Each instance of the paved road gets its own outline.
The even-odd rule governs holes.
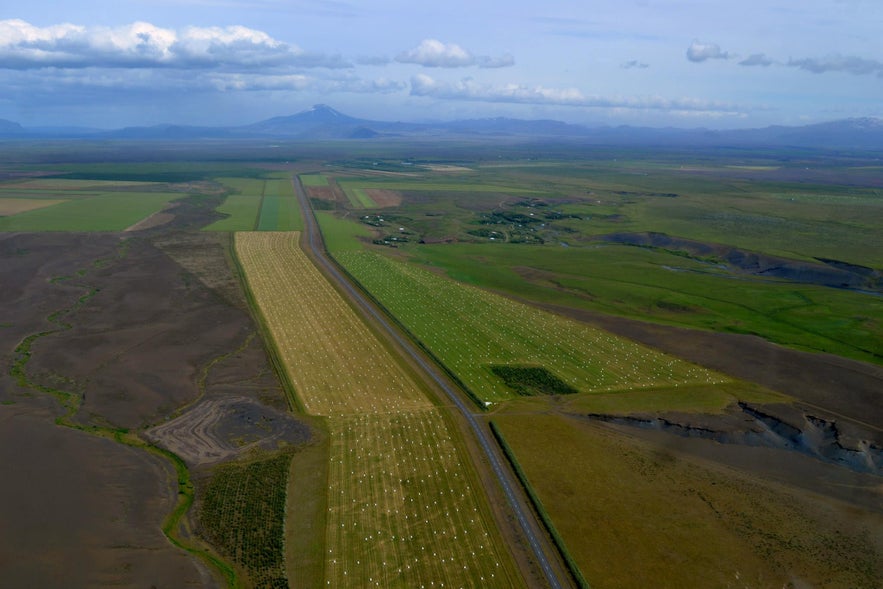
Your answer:
[[[519,523],[523,537],[527,540],[536,561],[540,566],[549,586],[555,589],[574,586],[569,575],[558,562],[552,563],[548,557],[544,545],[548,546],[545,533],[527,505],[515,476],[508,466],[504,466],[503,458],[497,445],[486,428],[482,427],[471,409],[440,372],[438,368],[426,360],[411,341],[402,336],[398,330],[392,326],[388,318],[366,299],[363,293],[352,285],[326,253],[322,236],[300,180],[295,175],[292,182],[303,213],[306,242],[318,264],[334,279],[353,301],[380,326],[384,331],[444,392],[465,418],[484,453]]]

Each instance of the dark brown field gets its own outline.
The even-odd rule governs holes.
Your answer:
[[[211,215],[185,202],[172,210],[176,219],[147,230],[113,234],[2,234],[0,238],[0,358],[5,367],[0,376],[0,460],[6,473],[0,491],[0,560],[4,587],[96,587],[105,586],[160,587],[217,586],[219,580],[202,562],[173,546],[160,528],[177,501],[176,475],[171,463],[157,455],[113,441],[112,431],[138,432],[141,438],[180,453],[191,466],[234,459],[244,451],[305,443],[311,436],[310,428],[292,418],[227,259],[222,236],[177,231],[202,225]],[[24,341],[30,341],[29,355],[15,350]],[[179,442],[189,440],[189,450]]]

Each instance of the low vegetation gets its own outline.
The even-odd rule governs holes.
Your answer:
[[[577,418],[554,415],[497,415],[494,419],[569,551],[592,587],[600,589],[657,586],[675,587],[786,586],[874,587],[881,575],[880,542],[872,540],[860,514],[832,516],[831,508],[816,497],[804,495],[761,482],[738,471],[684,458],[661,448],[582,422]]]
[[[291,457],[289,452],[274,457],[260,459],[245,463],[235,463],[218,466],[205,486],[198,515],[205,538],[246,571],[247,575],[255,588],[284,589],[288,587],[284,563],[283,528],[286,500],[286,485]]]

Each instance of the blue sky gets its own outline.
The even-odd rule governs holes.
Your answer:
[[[439,120],[479,117],[551,118],[590,125],[635,125],[728,128],[802,124],[842,118],[883,115],[883,3],[878,0],[557,0],[535,1],[273,0],[29,0],[0,11],[0,116],[26,125],[75,125],[113,127],[167,123],[209,125],[244,124],[325,103],[354,116],[385,120]]]

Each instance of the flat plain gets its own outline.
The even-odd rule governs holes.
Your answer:
[[[397,206],[353,207],[350,199],[334,199],[338,214],[319,215],[330,251],[351,276],[470,392],[509,447],[510,455],[562,545],[590,586],[779,586],[874,587],[883,551],[879,489],[883,430],[879,408],[883,382],[881,250],[876,240],[882,203],[873,182],[858,186],[851,166],[812,155],[805,161],[768,166],[762,157],[745,162],[741,155],[672,153],[595,154],[596,158],[475,164],[467,161],[442,175],[427,161],[415,161],[406,173],[377,179],[376,162],[359,177],[355,161],[336,180],[350,192],[380,187],[401,197]]]
[[[274,146],[203,145],[189,152],[128,143],[109,161],[105,145],[48,153],[42,146],[0,146],[0,253],[2,257],[0,410],[4,463],[19,474],[4,491],[0,551],[15,556],[10,579],[19,586],[54,584],[63,570],[68,586],[168,585],[193,586],[540,586],[518,557],[517,533],[488,506],[485,465],[473,463],[457,423],[413,371],[300,251],[294,177],[300,176],[329,249],[353,279],[471,395],[475,419],[495,429],[561,550],[591,587],[774,586],[875,587],[883,573],[883,509],[880,499],[883,434],[883,293],[882,205],[876,154],[778,151],[589,148],[573,145],[421,144],[370,142]],[[251,514],[259,526],[238,525]]]

